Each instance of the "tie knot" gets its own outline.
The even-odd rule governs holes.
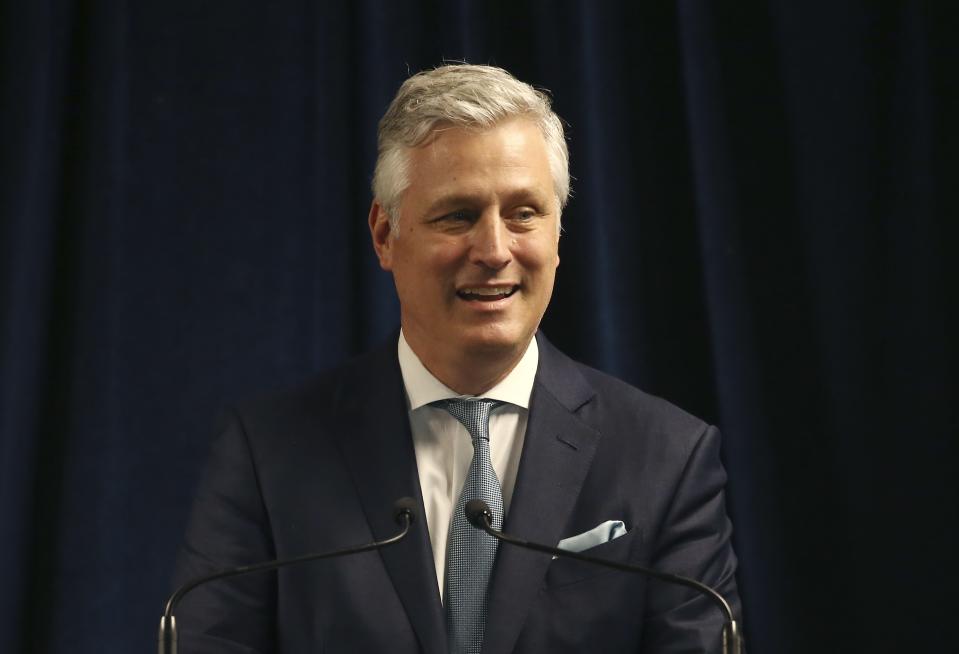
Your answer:
[[[476,399],[449,399],[436,402],[435,405],[447,411],[467,429],[472,439],[481,438],[489,440],[488,424],[489,416],[492,410],[504,402],[485,398]]]

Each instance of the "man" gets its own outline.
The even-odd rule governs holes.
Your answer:
[[[551,295],[558,258],[561,213],[569,192],[568,158],[562,128],[546,97],[498,68],[454,64],[416,75],[404,83],[380,124],[379,151],[369,225],[378,261],[394,278],[401,308],[401,332],[383,347],[294,391],[234,410],[217,439],[197,500],[176,576],[181,581],[215,568],[344,547],[386,537],[396,531],[390,507],[397,497],[412,496],[420,509],[410,537],[383,550],[206,585],[182,602],[178,619],[183,652],[718,652],[723,616],[709,601],[690,591],[631,575],[502,545],[464,524],[463,502],[479,496],[492,506],[496,524],[527,539],[697,578],[715,587],[739,610],[717,430],[672,406],[563,356],[537,330]]]

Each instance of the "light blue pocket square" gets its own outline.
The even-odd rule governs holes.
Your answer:
[[[563,539],[557,545],[558,549],[574,552],[581,552],[605,543],[628,533],[623,522],[619,520],[608,520],[583,533]]]

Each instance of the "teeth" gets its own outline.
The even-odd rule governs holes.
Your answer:
[[[508,286],[504,287],[495,287],[469,288],[463,289],[461,292],[465,294],[473,295],[488,296],[503,295],[508,294],[512,291],[512,287]]]

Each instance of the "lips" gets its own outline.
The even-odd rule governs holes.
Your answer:
[[[491,302],[508,298],[520,288],[516,285],[504,285],[501,286],[466,287],[457,290],[457,295],[462,299],[469,301]]]

